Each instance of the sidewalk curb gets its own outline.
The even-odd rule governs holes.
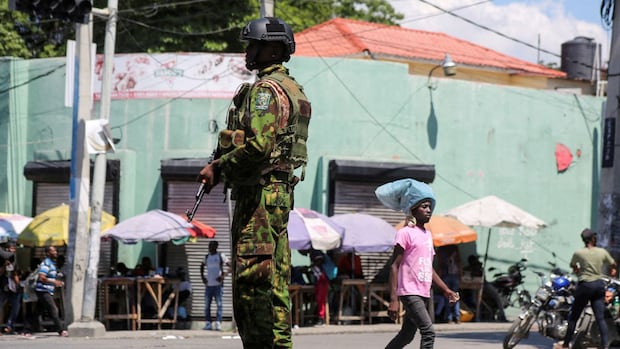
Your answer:
[[[190,338],[211,338],[218,337],[228,339],[233,339],[238,338],[238,333],[232,331],[230,323],[226,323],[223,331],[212,331],[197,329],[173,329],[151,330],[128,331],[124,330],[118,331],[106,331],[105,334],[97,339],[162,339],[166,340]],[[310,326],[293,329],[293,336],[335,334],[374,333],[394,333],[398,332],[401,326],[400,324],[366,324],[362,325],[356,324],[354,325],[330,325],[318,327],[314,327]],[[474,332],[507,332],[511,323],[463,323],[459,324],[434,324],[435,330],[438,334],[443,333]],[[57,338],[57,334],[45,333],[36,333],[37,338],[52,336]]]

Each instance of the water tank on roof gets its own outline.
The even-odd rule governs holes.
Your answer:
[[[592,71],[595,64],[594,60],[596,51],[596,44],[593,38],[589,38],[580,36],[566,42],[561,45],[561,70],[567,73],[567,77],[570,79],[585,80],[592,80]]]

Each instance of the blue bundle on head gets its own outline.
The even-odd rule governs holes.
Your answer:
[[[404,212],[406,214],[410,214],[410,209],[422,201],[426,199],[431,200],[431,209],[434,209],[436,202],[433,192],[430,186],[425,183],[417,181],[413,179],[402,179],[382,185],[375,190],[375,194],[382,204],[391,209]]]

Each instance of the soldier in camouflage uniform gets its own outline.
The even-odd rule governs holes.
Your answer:
[[[295,48],[293,33],[290,27],[281,19],[266,17],[251,22],[242,30],[241,39],[248,42],[246,50],[246,67],[251,70],[258,69],[258,80],[252,85],[242,85],[233,101],[233,105],[229,111],[227,130],[221,131],[215,160],[203,168],[200,173],[203,180],[211,186],[217,185],[220,170],[226,183],[232,187],[232,195],[236,202],[231,232],[233,248],[233,303],[235,320],[245,348],[259,349],[266,348],[292,348],[290,306],[288,288],[290,280],[290,250],[288,244],[287,226],[289,213],[293,206],[293,188],[299,179],[293,172],[297,167],[305,167],[307,161],[306,148],[307,131],[311,113],[310,104],[301,87],[288,73],[282,63],[288,61]]]

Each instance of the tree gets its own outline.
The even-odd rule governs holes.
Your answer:
[[[284,0],[276,2],[275,15],[283,19],[292,26],[294,32],[298,32],[310,27],[326,21],[332,18],[337,17],[361,20],[369,22],[379,23],[391,25],[397,25],[397,21],[403,19],[404,15],[396,12],[389,2],[385,0],[320,0],[316,1],[306,0]]]
[[[120,53],[145,52],[153,53],[162,52],[243,52],[243,43],[239,41],[239,33],[246,23],[259,16],[260,0],[237,0],[224,2],[220,0],[195,0],[191,1],[171,0],[121,0],[119,6],[115,52]],[[0,46],[4,55],[28,58],[59,56],[65,55],[66,40],[75,38],[75,25],[70,22],[55,20],[43,20],[17,12],[7,12],[7,0],[0,0],[0,16],[4,20],[0,26],[0,32],[5,39],[4,47]],[[343,17],[387,24],[396,24],[404,15],[396,13],[387,0],[275,0],[275,15],[290,24],[295,33],[335,17]],[[93,36],[98,48],[98,52],[102,52],[106,27],[104,18],[93,17]],[[94,0],[93,8],[105,8],[108,0]]]
[[[239,32],[247,22],[258,17],[260,6],[260,0],[244,0],[228,1],[224,7],[221,0],[206,0],[195,3],[187,2],[154,4],[148,0],[124,0],[120,9],[116,51],[120,53],[137,52],[199,52],[203,51],[214,52],[243,52],[243,45],[239,40]],[[275,0],[275,15],[290,24],[295,33],[335,17],[344,17],[386,24],[394,24],[402,18],[386,0]],[[98,26],[95,31],[96,42],[103,42],[104,26]]]
[[[122,53],[137,52],[199,52],[203,51],[218,52],[241,52],[242,48],[241,44],[238,40],[240,29],[247,20],[259,12],[258,2],[254,0],[239,0],[223,2],[219,0],[187,1],[180,1],[124,0],[119,2],[119,17],[116,40],[116,52]],[[102,43],[105,32],[105,25],[98,25],[94,30],[95,42]],[[105,8],[105,3],[100,6]]]
[[[3,39],[0,45],[0,56],[9,56],[25,58],[53,57],[65,54],[65,38],[73,33],[73,26],[56,20],[39,20],[21,12],[8,10],[8,0],[0,0],[0,34]]]

